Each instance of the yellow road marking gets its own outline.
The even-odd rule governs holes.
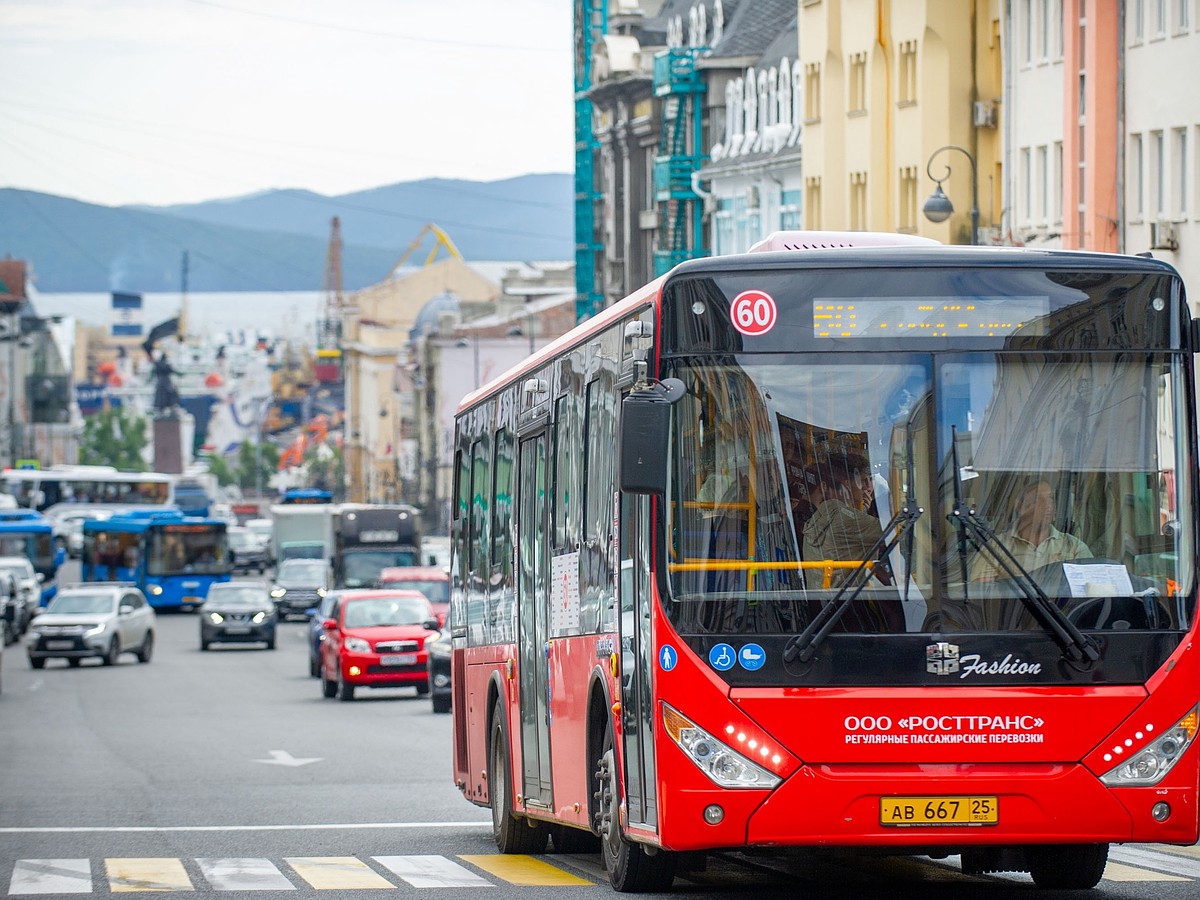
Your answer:
[[[527,855],[462,855],[458,857],[510,883],[525,886],[557,886],[580,885],[591,886],[595,883],[579,877],[555,866]]]
[[[355,857],[309,857],[305,858],[285,858],[286,862],[312,887],[319,890],[354,889],[392,889],[396,887],[363,862]]]
[[[1149,869],[1137,868],[1113,862],[1108,862],[1103,875],[1104,880],[1116,882],[1137,882],[1154,881],[1165,882],[1170,881],[1179,882],[1192,880],[1185,877],[1161,873]]]
[[[111,892],[147,892],[194,891],[193,886],[180,860],[176,858],[105,858],[105,868]]]

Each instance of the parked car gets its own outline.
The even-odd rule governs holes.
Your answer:
[[[252,518],[245,522],[244,527],[260,540],[266,551],[271,565],[275,564],[272,548],[272,544],[274,529],[274,521],[269,518]]]
[[[7,576],[12,583],[10,604],[12,609],[12,632],[15,637],[25,634],[33,618],[40,612],[42,576],[36,572],[30,560],[22,556],[1,556],[0,561],[0,577]]]
[[[337,697],[344,701],[353,701],[357,687],[391,687],[414,686],[419,694],[429,693],[427,658],[428,646],[439,634],[436,618],[427,600],[417,591],[363,590],[339,592],[327,619],[322,622],[326,640],[322,641],[321,674],[323,695],[328,698]]]
[[[449,629],[443,628],[436,641],[427,644],[427,667],[433,713],[450,713],[452,704],[451,663],[451,648],[452,644]]]
[[[329,618],[335,601],[341,592],[336,591],[329,591],[320,601],[317,607],[309,610],[308,635],[309,659],[309,673],[311,677],[319,677],[321,672],[321,661],[322,645],[325,639],[324,621]]]
[[[150,661],[154,644],[156,617],[141,591],[127,584],[99,582],[69,586],[60,590],[41,615],[36,618],[26,638],[26,648],[31,667],[41,669],[49,658],[66,658],[71,666],[78,666],[84,658],[97,657],[107,666],[116,664],[121,653],[134,652],[142,664]]]
[[[263,574],[270,565],[270,554],[268,545],[263,543],[260,537],[242,527],[227,527],[227,533],[234,573],[252,571],[258,574]]]
[[[255,581],[233,581],[212,584],[199,611],[200,629],[200,650],[207,651],[212,643],[240,642],[263,642],[268,650],[275,650],[276,643],[277,612],[266,583]]]
[[[430,602],[438,618],[439,626],[444,625],[449,611],[450,591],[449,576],[447,570],[437,567],[389,567],[382,570],[377,581],[377,587],[395,590],[416,590],[421,592]]]
[[[307,616],[307,611],[317,606],[320,601],[331,589],[331,573],[328,565],[323,559],[291,559],[280,562],[270,594],[275,603],[281,621],[293,615]]]

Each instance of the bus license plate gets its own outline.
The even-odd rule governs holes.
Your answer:
[[[382,655],[380,659],[380,664],[384,666],[402,666],[415,664],[417,660],[417,654],[408,653],[406,654],[400,654]]]
[[[880,823],[886,826],[994,825],[998,823],[998,798],[994,796],[962,796],[958,797],[882,797],[880,801]]]

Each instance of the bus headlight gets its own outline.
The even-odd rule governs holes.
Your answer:
[[[716,784],[728,788],[772,789],[782,782],[780,778],[722,742],[690,721],[668,705],[664,704],[663,720],[666,732],[692,761]]]
[[[160,585],[156,584],[148,585],[148,592],[153,595],[157,596],[163,594],[163,589]]]
[[[1143,749],[1101,776],[1102,783],[1111,786],[1144,786],[1156,784],[1162,780],[1181,757],[1195,736],[1200,722],[1200,707],[1192,709],[1186,716]]]

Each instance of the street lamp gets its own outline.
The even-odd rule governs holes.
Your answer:
[[[979,238],[978,182],[977,178],[976,161],[970,152],[958,145],[945,145],[932,153],[927,163],[927,174],[936,184],[935,190],[926,201],[923,207],[924,216],[933,223],[940,223],[946,221],[954,211],[952,202],[942,189],[942,183],[950,177],[952,172],[949,164],[945,164],[944,174],[939,179],[932,174],[933,160],[943,151],[955,150],[962,153],[970,163],[972,200],[971,217],[972,224],[971,245],[978,245]]]

